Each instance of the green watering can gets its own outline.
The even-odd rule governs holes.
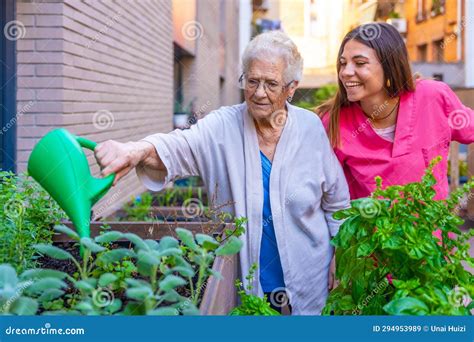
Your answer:
[[[105,178],[95,178],[91,175],[86,156],[82,147],[89,149],[93,151],[97,144],[90,140],[72,135],[65,129],[55,129],[44,136],[35,146],[28,161],[28,172],[52,197],[66,213],[74,225],[80,237],[90,237],[90,222],[91,208],[112,186],[115,174],[111,174]]]

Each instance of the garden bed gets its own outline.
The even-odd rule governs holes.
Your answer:
[[[145,192],[137,196],[127,203],[120,209],[111,215],[104,217],[92,215],[98,220],[115,221],[154,221],[152,220],[187,222],[193,221],[204,222],[209,220],[208,216],[214,214],[207,209],[208,200],[207,191],[202,187],[172,187],[159,192]]]
[[[205,284],[199,309],[202,315],[227,315],[237,304],[237,292],[234,284],[238,276],[238,267],[239,261],[238,254],[230,256],[217,256],[213,262],[212,270],[221,274],[222,279],[218,279],[214,276],[210,276]],[[195,234],[219,235],[226,229],[233,229],[234,225],[229,223],[219,224],[195,222],[184,222],[178,223],[172,222],[164,223],[142,222],[132,222],[117,221],[113,222],[106,222],[107,230],[118,231],[122,233],[133,233],[144,239],[159,240],[165,236],[171,236],[177,238],[175,230],[177,227],[184,228]],[[65,244],[73,242],[70,237],[65,234],[55,234],[53,240],[55,244]],[[103,229],[104,223],[98,222],[91,222],[91,236],[98,236]],[[66,226],[73,228],[72,222],[63,222]],[[119,239],[118,242],[128,242],[124,239]]]
[[[182,206],[173,206],[169,207],[163,206],[151,206],[148,211],[146,219],[152,220],[172,222],[206,222],[210,220],[206,217],[202,216],[197,216],[194,214],[189,212]],[[106,221],[131,221],[135,218],[130,216],[125,209],[119,209],[112,215],[104,219]]]
[[[172,236],[176,238],[176,234],[175,229],[179,227],[187,229],[194,234],[198,233],[212,235],[217,235],[221,233],[226,229],[233,229],[234,224],[228,223],[217,224],[210,222],[146,222],[109,221],[105,222],[91,222],[90,226],[91,236],[97,236],[101,231],[112,230],[124,233],[133,233],[144,239],[160,240],[163,236]],[[53,242],[64,242],[71,241],[70,237],[64,234],[55,234],[53,238]],[[69,221],[64,221],[63,224],[74,229],[73,224]],[[108,229],[103,229],[105,225]]]
[[[207,191],[205,187],[183,187],[173,186],[175,187],[167,188],[160,192],[152,192],[152,199],[151,206],[181,206],[187,201],[193,199],[201,201],[203,203],[208,203],[208,199],[209,200]]]

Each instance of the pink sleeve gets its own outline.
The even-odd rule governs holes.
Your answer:
[[[442,93],[444,104],[444,110],[447,117],[449,126],[451,129],[451,140],[453,140],[465,144],[469,144],[474,142],[474,110],[466,106],[464,106],[456,94],[451,89],[448,85],[442,83]]]

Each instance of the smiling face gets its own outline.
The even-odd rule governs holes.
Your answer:
[[[352,39],[345,44],[343,52],[340,58],[339,78],[345,88],[347,95],[349,101],[354,102],[364,100],[371,97],[386,97],[387,93],[384,87],[385,81],[383,69],[375,50],[357,41]]]
[[[285,63],[282,58],[264,59],[263,60],[257,59],[252,60],[245,75],[246,81],[249,84],[260,82],[256,89],[245,89],[244,94],[245,100],[247,104],[249,113],[257,120],[269,120],[274,112],[284,110],[287,97],[293,94],[295,90],[290,87],[284,87],[283,75],[285,70]],[[262,82],[266,83],[277,91],[271,91],[269,86],[266,92]]]

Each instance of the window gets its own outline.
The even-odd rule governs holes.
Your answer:
[[[427,44],[422,44],[417,47],[418,54],[418,58],[417,58],[419,62],[426,62],[427,60]]]
[[[417,10],[416,21],[422,21],[426,19],[427,17],[426,4],[426,0],[417,0]]]
[[[444,79],[444,75],[441,73],[435,73],[432,75],[433,79],[440,81],[443,81]]]
[[[432,0],[431,15],[432,17],[446,13],[445,12],[445,0]]]
[[[444,62],[444,40],[443,39],[439,40],[433,41],[433,61],[436,62]]]

